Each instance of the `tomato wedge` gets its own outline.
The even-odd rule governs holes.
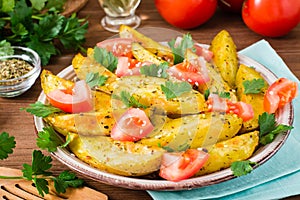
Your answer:
[[[265,94],[264,99],[264,110],[269,113],[275,113],[277,109],[281,108],[282,107],[293,100],[297,95],[298,91],[298,87],[297,83],[292,81],[285,78],[280,78],[272,84],[268,89]]]
[[[118,57],[118,63],[117,67],[116,72],[115,72],[118,77],[134,75],[140,75],[139,67],[140,68],[145,63],[140,62],[133,57],[132,50],[132,45],[131,45],[134,40],[129,38],[113,38],[115,39],[110,39],[97,43],[97,47],[104,48],[108,51],[112,52],[114,56]]]
[[[197,86],[201,84],[203,84],[209,81],[210,79],[206,68],[204,59],[201,57],[197,57],[199,58],[188,61],[185,60],[184,62],[177,64],[167,69],[168,74],[171,76],[175,77],[176,79],[189,82],[191,85],[195,85]]]
[[[76,82],[74,88],[71,88],[64,90],[57,89],[50,92],[46,95],[51,105],[55,107],[59,108],[64,111],[70,113],[74,113],[87,112],[93,109],[91,91],[89,87],[85,82],[86,81],[83,80]]]
[[[118,120],[115,124],[112,129],[111,136],[114,140],[123,141],[137,141],[149,134],[154,128],[154,127],[147,116],[143,110],[136,108],[129,108]]]
[[[189,178],[198,172],[204,164],[205,164],[209,157],[209,154],[199,149],[189,149],[184,152],[178,152],[164,153],[162,159],[162,163],[160,169],[159,175],[163,178],[170,181],[178,181],[183,180]]]
[[[233,102],[226,98],[222,98],[220,97],[216,94],[210,94],[207,101],[209,111],[215,111],[220,112],[233,113],[237,115],[245,121],[247,121],[253,118],[254,117],[254,113],[253,109],[251,105],[241,101],[237,102]]]

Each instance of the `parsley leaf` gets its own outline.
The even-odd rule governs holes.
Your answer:
[[[204,92],[204,97],[206,101],[207,101],[210,94],[210,90],[208,89],[207,88]]]
[[[109,70],[109,71],[114,72],[116,68],[117,68],[118,60],[112,53],[107,51],[107,50],[103,48],[95,47],[94,50],[94,57],[96,61]]]
[[[154,64],[147,66],[142,66],[140,69],[140,73],[145,75],[148,76],[163,78],[167,78],[168,76],[167,70],[169,67],[167,62],[165,62],[158,65]]]
[[[192,39],[191,34],[187,33],[188,34],[184,34],[182,39],[180,43],[177,46],[175,38],[173,39],[169,42],[168,43],[173,53],[174,57],[174,64],[177,64],[183,62],[184,58],[184,56],[186,49],[188,49],[193,48],[194,44],[193,40]]]
[[[51,114],[61,112],[63,111],[58,108],[54,107],[51,105],[46,105],[38,101],[33,104],[30,104],[29,107],[25,108],[21,108],[21,110],[25,110],[25,111],[34,115],[38,117],[44,117],[42,118],[49,116]]]
[[[34,177],[33,182],[35,185],[39,193],[43,198],[44,196],[44,194],[48,194],[49,192],[48,181],[45,179],[44,178],[40,178]]]
[[[240,176],[245,175],[249,173],[253,170],[253,166],[257,164],[256,162],[253,162],[249,160],[244,160],[246,161],[236,161],[231,164],[231,169],[234,175],[235,176],[239,177]]]
[[[148,107],[148,106],[141,104],[134,96],[130,95],[130,93],[126,91],[121,91],[120,94],[120,96],[114,94],[113,93],[112,98],[119,100],[121,100],[126,106],[126,107],[130,108],[128,107],[140,108],[144,108],[144,109]]]
[[[70,140],[68,140],[63,144],[62,140],[58,137],[56,133],[52,127],[44,127],[43,130],[38,132],[38,138],[36,139],[37,143],[37,146],[42,149],[47,149],[49,153],[50,152],[53,152],[57,150],[57,147],[62,146],[60,147],[65,147],[69,144]]]
[[[183,94],[183,93],[188,92],[192,90],[192,86],[189,83],[185,82],[174,82],[169,81],[165,82],[165,85],[161,85],[161,88],[163,92],[164,92],[167,99],[168,100],[178,97]]]
[[[67,171],[62,171],[64,172],[60,173],[58,177],[53,179],[54,181],[54,186],[56,190],[59,194],[61,193],[65,193],[67,188],[70,187],[74,187],[76,188],[82,186],[84,182],[82,179],[78,179],[75,174]]]
[[[291,126],[286,125],[282,124],[276,125],[274,113],[270,114],[269,114],[266,112],[263,113],[263,114],[259,116],[259,120],[260,132],[260,142],[263,146],[264,145],[271,143],[274,140],[276,135],[292,129],[294,128]]]
[[[13,48],[12,48],[10,43],[5,40],[2,40],[0,43],[0,56],[13,55],[14,51]]]
[[[218,97],[230,99],[230,92],[228,92],[222,91],[224,92],[220,92],[218,95],[220,96]]]
[[[9,156],[7,155],[13,153],[13,148],[15,148],[15,143],[16,145],[15,138],[16,137],[11,136],[11,138],[7,132],[2,132],[0,135],[0,160],[6,159]]]
[[[243,82],[244,90],[244,94],[257,94],[261,92],[261,90],[265,87],[265,83],[263,79],[260,78],[260,79],[247,80]]]
[[[109,77],[104,76],[99,74],[99,72],[96,73],[90,72],[86,75],[86,80],[85,80],[88,85],[89,85],[91,89],[92,88],[96,86],[103,86],[108,78]]]

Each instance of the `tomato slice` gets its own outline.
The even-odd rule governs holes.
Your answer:
[[[205,61],[200,57],[197,58],[189,61],[185,61],[181,63],[175,65],[166,70],[170,76],[172,76],[176,78],[176,79],[189,82],[192,85],[197,85],[203,84],[209,81],[210,79],[205,65]]]
[[[205,164],[209,157],[209,154],[201,150],[197,149],[189,149],[184,152],[178,152],[164,153],[162,159],[162,163],[160,169],[159,175],[163,178],[170,181],[178,181],[186,179],[191,177],[199,171],[204,164]]]
[[[137,141],[149,134],[154,128],[154,127],[147,116],[143,110],[136,108],[129,108],[118,120],[115,124],[112,129],[111,136],[114,140],[123,141]]]
[[[74,113],[87,112],[93,109],[91,91],[89,87],[85,82],[86,81],[83,80],[76,82],[74,88],[71,88],[64,90],[57,89],[50,92],[46,95],[51,105],[55,107],[59,108],[64,111],[70,113]]]
[[[132,52],[131,43],[135,40],[128,38],[115,38],[111,39],[108,39],[98,43],[96,45],[101,48],[105,48],[107,51],[111,52],[117,57],[123,56],[128,57],[132,57]]]
[[[265,94],[264,99],[264,110],[269,113],[275,113],[277,109],[281,108],[282,107],[293,100],[297,95],[298,91],[298,87],[297,83],[292,81],[285,78],[280,78],[272,84],[268,89]]]
[[[237,115],[245,121],[247,121],[253,118],[254,117],[254,113],[253,109],[251,105],[241,101],[239,102],[233,102],[226,98],[222,98],[220,97],[216,94],[210,94],[207,101],[209,111],[215,111],[220,112],[233,113]]]

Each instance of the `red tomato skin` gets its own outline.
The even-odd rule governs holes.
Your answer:
[[[242,16],[243,20],[248,27],[255,32],[264,36],[271,37],[280,37],[285,35],[289,33],[292,29],[296,27],[300,21],[300,1],[290,0],[245,0],[242,10]]]
[[[137,108],[129,108],[117,121],[114,125],[111,132],[111,136],[114,140],[123,141],[137,141],[149,134],[154,128],[154,127],[147,116],[146,115],[144,111]],[[137,120],[140,123],[136,123]]]
[[[167,180],[177,182],[191,177],[199,171],[209,158],[209,154],[201,150],[193,149],[189,149],[184,152],[169,153],[165,153],[163,156],[162,164],[160,170],[159,175],[163,178]],[[165,161],[168,160],[168,162]]]
[[[186,1],[180,0],[155,0],[155,4],[157,9],[160,14],[167,22],[176,27],[184,29],[191,29],[201,25],[207,21],[212,17],[216,10],[217,6],[217,0],[184,0]]]
[[[55,107],[59,108],[65,112],[70,113],[74,113],[87,112],[93,109],[92,101],[91,92],[89,88],[84,81],[80,81],[76,83],[74,87],[75,91],[73,93],[72,89],[68,88],[67,90],[61,90],[57,89],[52,91],[47,94],[46,95],[49,102],[49,103]]]
[[[264,99],[264,110],[269,113],[275,113],[277,109],[281,108],[282,107],[293,100],[298,94],[298,87],[297,83],[292,81],[285,78],[280,78],[274,82],[268,89],[265,94]]]
[[[218,0],[218,5],[221,9],[225,11],[230,12],[241,14],[242,10],[242,8],[244,0]]]

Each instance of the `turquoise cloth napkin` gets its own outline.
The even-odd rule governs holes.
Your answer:
[[[300,94],[293,102],[295,118],[294,119],[294,128],[291,132],[286,142],[276,154],[269,160],[261,166],[257,168],[249,174],[222,183],[186,191],[148,191],[154,200],[178,200],[187,199],[191,200],[210,199],[228,199],[232,200],[237,199],[253,199],[257,200],[278,199],[298,194],[300,194],[300,112]],[[297,82],[299,86],[299,81],[288,68],[284,62],[267,41],[261,40],[241,51],[240,53],[249,57],[264,65],[275,73],[279,77],[284,77]]]

